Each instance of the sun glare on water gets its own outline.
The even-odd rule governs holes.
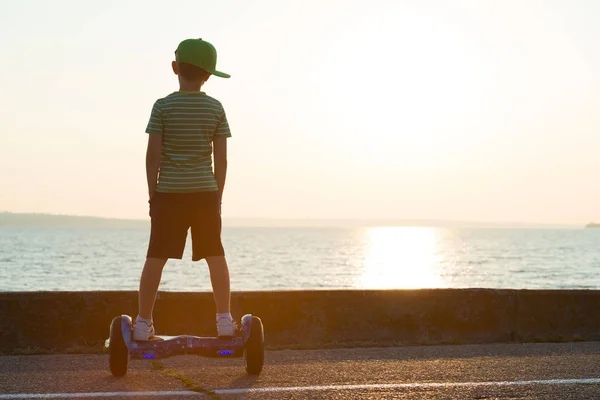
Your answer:
[[[442,279],[437,268],[438,255],[436,250],[437,244],[437,232],[436,228],[420,227],[377,227],[366,229],[365,234],[365,240],[366,246],[363,264],[363,273],[360,279],[359,286],[366,289],[387,289],[398,288],[402,289],[417,288],[433,288],[442,286]]]

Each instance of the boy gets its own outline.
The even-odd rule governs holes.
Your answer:
[[[234,336],[238,330],[230,314],[230,284],[228,268],[221,241],[221,201],[225,183],[227,163],[227,138],[231,136],[225,112],[220,102],[201,91],[201,87],[211,75],[227,78],[231,76],[216,70],[217,51],[210,43],[199,39],[188,39],[181,42],[176,50],[172,68],[179,81],[179,91],[157,100],[154,104],[146,131],[149,136],[146,158],[146,166],[150,205],[151,231],[147,257],[140,280],[138,303],[139,309],[133,331],[134,340],[147,340],[155,334],[152,317],[153,309],[164,266],[169,258],[182,259],[188,230],[191,226],[193,261],[207,259],[217,314],[217,328],[219,336]],[[214,173],[212,167],[212,157],[214,153]]]

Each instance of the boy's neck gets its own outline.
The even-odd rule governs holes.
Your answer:
[[[180,85],[179,90],[179,91],[186,92],[200,92],[201,90],[201,84],[200,86],[196,85]]]
[[[199,81],[193,82],[189,82],[179,77],[179,91],[188,92],[200,92],[201,89],[204,82],[197,82]]]

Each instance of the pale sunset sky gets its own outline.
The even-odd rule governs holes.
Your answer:
[[[211,78],[203,90],[223,102],[233,135],[229,142],[229,168],[223,206],[223,217],[308,218],[375,218],[583,224],[600,218],[600,1],[483,0],[259,1],[140,1],[23,0],[0,2],[0,115],[0,211],[49,213],[127,218],[148,218],[145,170],[146,126],[154,101],[179,88],[170,67],[177,44],[185,38],[200,37],[214,44],[218,52],[217,68],[232,75],[232,79]]]

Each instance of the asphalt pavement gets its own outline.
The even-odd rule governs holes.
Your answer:
[[[0,399],[49,398],[74,399],[212,399],[434,399],[600,399],[600,343],[596,342],[551,344],[512,344],[309,350],[298,351],[286,350],[266,352],[265,368],[259,377],[247,376],[241,359],[212,359],[193,356],[178,356],[161,360],[131,360],[127,375],[119,379],[110,375],[107,354],[0,356]]]

